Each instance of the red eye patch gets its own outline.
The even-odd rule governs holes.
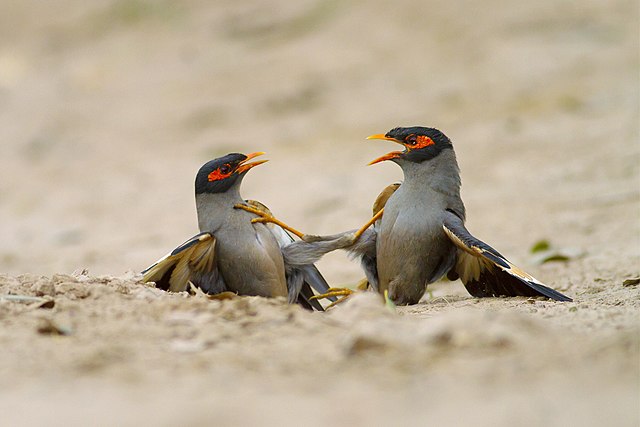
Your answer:
[[[418,135],[416,138],[416,144],[410,148],[414,149],[418,149],[426,147],[435,144],[433,140],[430,138],[426,136],[422,135]]]
[[[222,180],[228,178],[232,173],[232,171],[226,172],[228,173],[224,173],[219,169],[221,168],[217,168],[217,169],[213,171],[208,175],[208,179],[211,183],[213,181]]]

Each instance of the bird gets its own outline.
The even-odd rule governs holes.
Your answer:
[[[329,236],[304,235],[303,239],[310,245],[323,244],[322,248],[315,251],[315,256],[328,249],[345,249],[360,260],[369,287],[387,297],[397,305],[410,305],[418,303],[429,285],[445,276],[451,280],[460,279],[467,290],[473,297],[524,296],[540,296],[559,301],[573,301],[569,297],[547,286],[510,262],[496,250],[471,234],[465,226],[466,210],[460,195],[461,182],[459,169],[451,140],[438,129],[420,126],[394,128],[384,134],[371,135],[366,139],[379,139],[398,143],[405,148],[400,151],[393,151],[370,162],[370,166],[388,160],[400,165],[404,175],[404,182],[392,184],[385,188],[375,201],[372,218],[361,228]],[[333,288],[328,292],[313,298],[347,296],[353,292],[349,289]]]
[[[297,303],[308,309],[323,310],[322,305],[316,300],[310,299],[314,294],[312,288],[321,293],[329,289],[327,282],[313,263],[306,263],[296,255],[294,238],[274,222],[262,221],[263,217],[273,218],[271,211],[262,203],[252,200],[243,200],[240,194],[240,186],[247,172],[268,160],[248,161],[264,154],[262,151],[249,154],[233,153],[208,161],[198,170],[195,180],[195,194],[199,233],[186,241],[143,271],[143,282],[155,282],[156,287],[173,292],[188,291],[191,284],[208,294],[215,295],[233,294],[269,297],[287,297],[290,303]]]

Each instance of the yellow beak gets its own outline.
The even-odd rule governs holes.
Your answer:
[[[399,143],[401,144],[402,142],[396,139],[388,137],[384,134],[373,134],[375,135],[371,135],[366,138],[368,140],[374,139],[385,140],[394,142]]]
[[[241,162],[240,161],[240,166],[236,169],[237,173],[243,173],[254,167],[264,163],[268,161],[269,160],[261,160],[249,163],[245,163],[248,161],[254,158],[262,155],[266,153],[263,152],[255,152],[246,155],[246,159]]]
[[[372,161],[367,165],[371,165],[387,160],[391,160],[399,157],[404,153],[401,151],[393,151]],[[394,138],[388,137],[384,134],[375,134],[367,137],[366,140],[376,139],[389,141],[404,145],[403,142]]]

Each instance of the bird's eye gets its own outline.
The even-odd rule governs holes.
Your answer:
[[[417,139],[415,135],[411,135],[407,137],[405,141],[406,141],[407,144],[412,146],[417,144]]]
[[[226,174],[230,172],[231,170],[231,166],[228,164],[226,164],[220,167],[220,172],[224,174]]]

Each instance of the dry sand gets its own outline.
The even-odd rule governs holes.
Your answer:
[[[44,298],[49,304],[0,298],[0,425],[525,425],[636,426],[640,424],[640,285],[623,286],[623,281],[640,276],[639,10],[637,1],[530,2],[412,1],[391,2],[287,1],[270,2],[66,1],[49,2],[4,0],[0,10],[0,293]],[[469,229],[547,284],[575,298],[571,304],[524,298],[472,299],[459,283],[437,283],[420,304],[391,312],[372,294],[363,294],[326,313],[310,313],[275,299],[243,298],[222,302],[160,291],[139,282],[135,273],[196,232],[192,179],[202,162],[229,152],[267,151],[270,162],[253,170],[243,183],[243,196],[264,202],[282,219],[307,232],[322,235],[356,227],[368,218],[372,201],[384,186],[402,177],[395,164],[366,167],[368,161],[392,149],[386,142],[365,142],[362,137],[401,125],[436,125],[453,139],[461,166]],[[362,272],[341,253],[334,253],[318,264],[332,285],[354,284]],[[535,264],[529,250],[540,238],[577,255],[565,262]]]

